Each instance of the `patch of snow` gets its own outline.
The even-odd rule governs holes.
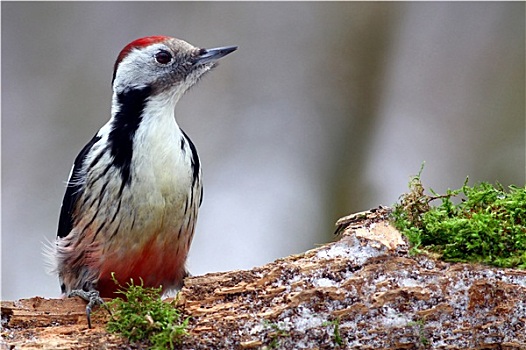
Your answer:
[[[388,328],[401,327],[407,326],[412,320],[391,307],[384,307],[384,314],[385,316],[380,319],[380,321],[384,327]]]
[[[350,247],[348,245],[340,243],[335,243],[328,249],[319,251],[316,256],[317,258],[322,259],[330,259],[340,257],[346,257],[350,255],[351,251]]]
[[[320,259],[331,259],[341,257],[345,257],[349,259],[353,264],[359,265],[363,265],[368,259],[379,256],[385,254],[385,253],[379,250],[368,245],[362,246],[357,238],[353,237],[351,242],[340,242],[333,244],[330,248],[326,250],[322,250],[317,253],[316,257]]]
[[[265,328],[263,324],[264,323],[260,323],[253,326],[249,333],[250,334],[252,335],[261,333]]]
[[[299,315],[293,320],[295,326],[293,328],[299,331],[304,332],[310,329],[319,327],[328,319],[327,315],[317,313],[313,313],[310,309],[303,307],[298,308]]]
[[[411,278],[403,278],[399,280],[398,281],[398,285],[401,287],[417,287],[422,286],[422,282],[421,284],[418,280]]]
[[[316,287],[322,287],[320,288],[327,287],[339,287],[340,284],[330,279],[326,278],[319,278],[321,279],[316,279],[313,281],[313,285]]]

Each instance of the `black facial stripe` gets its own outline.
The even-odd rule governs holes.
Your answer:
[[[152,90],[150,86],[134,89],[123,91],[117,95],[117,100],[119,107],[119,111],[115,116],[112,125],[112,130],[109,135],[108,140],[110,147],[110,151],[113,158],[113,163],[120,171],[123,183],[123,187],[130,183],[131,179],[130,167],[133,154],[133,142],[134,136],[142,120],[142,114]]]

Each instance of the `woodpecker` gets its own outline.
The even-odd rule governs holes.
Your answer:
[[[187,272],[185,265],[202,199],[201,165],[196,148],[188,136],[179,126],[175,118],[175,105],[184,93],[217,64],[217,60],[236,50],[235,46],[208,49],[198,48],[182,40],[165,36],[151,36],[138,39],[125,46],[118,56],[114,66],[112,85],[113,90],[110,119],[77,155],[70,173],[60,212],[57,237],[52,254],[62,293],[66,296],[79,295],[88,301],[87,312],[90,327],[90,308],[102,301],[101,297],[113,298],[117,287],[112,278],[112,273],[119,282],[142,281],[146,287],[162,287],[163,291],[181,288]]]

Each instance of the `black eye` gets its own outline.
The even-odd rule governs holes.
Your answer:
[[[155,58],[158,63],[163,64],[167,64],[171,61],[172,57],[172,56],[168,51],[162,50],[157,53],[156,52]]]

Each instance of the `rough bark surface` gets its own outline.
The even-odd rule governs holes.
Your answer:
[[[179,298],[179,305],[191,319],[187,335],[179,347],[183,349],[252,349],[265,348],[288,349],[376,349],[380,348],[403,349],[526,349],[526,271],[501,269],[478,265],[445,263],[425,256],[409,256],[406,242],[388,221],[389,209],[379,208],[343,218],[338,222],[341,238],[337,241],[295,256],[290,256],[251,270],[216,273],[187,278]],[[145,348],[145,344],[131,344],[117,336],[107,334],[104,328],[108,315],[102,309],[94,314],[94,329],[86,329],[85,303],[78,299],[59,300],[36,298],[2,302],[2,349],[118,349]]]

